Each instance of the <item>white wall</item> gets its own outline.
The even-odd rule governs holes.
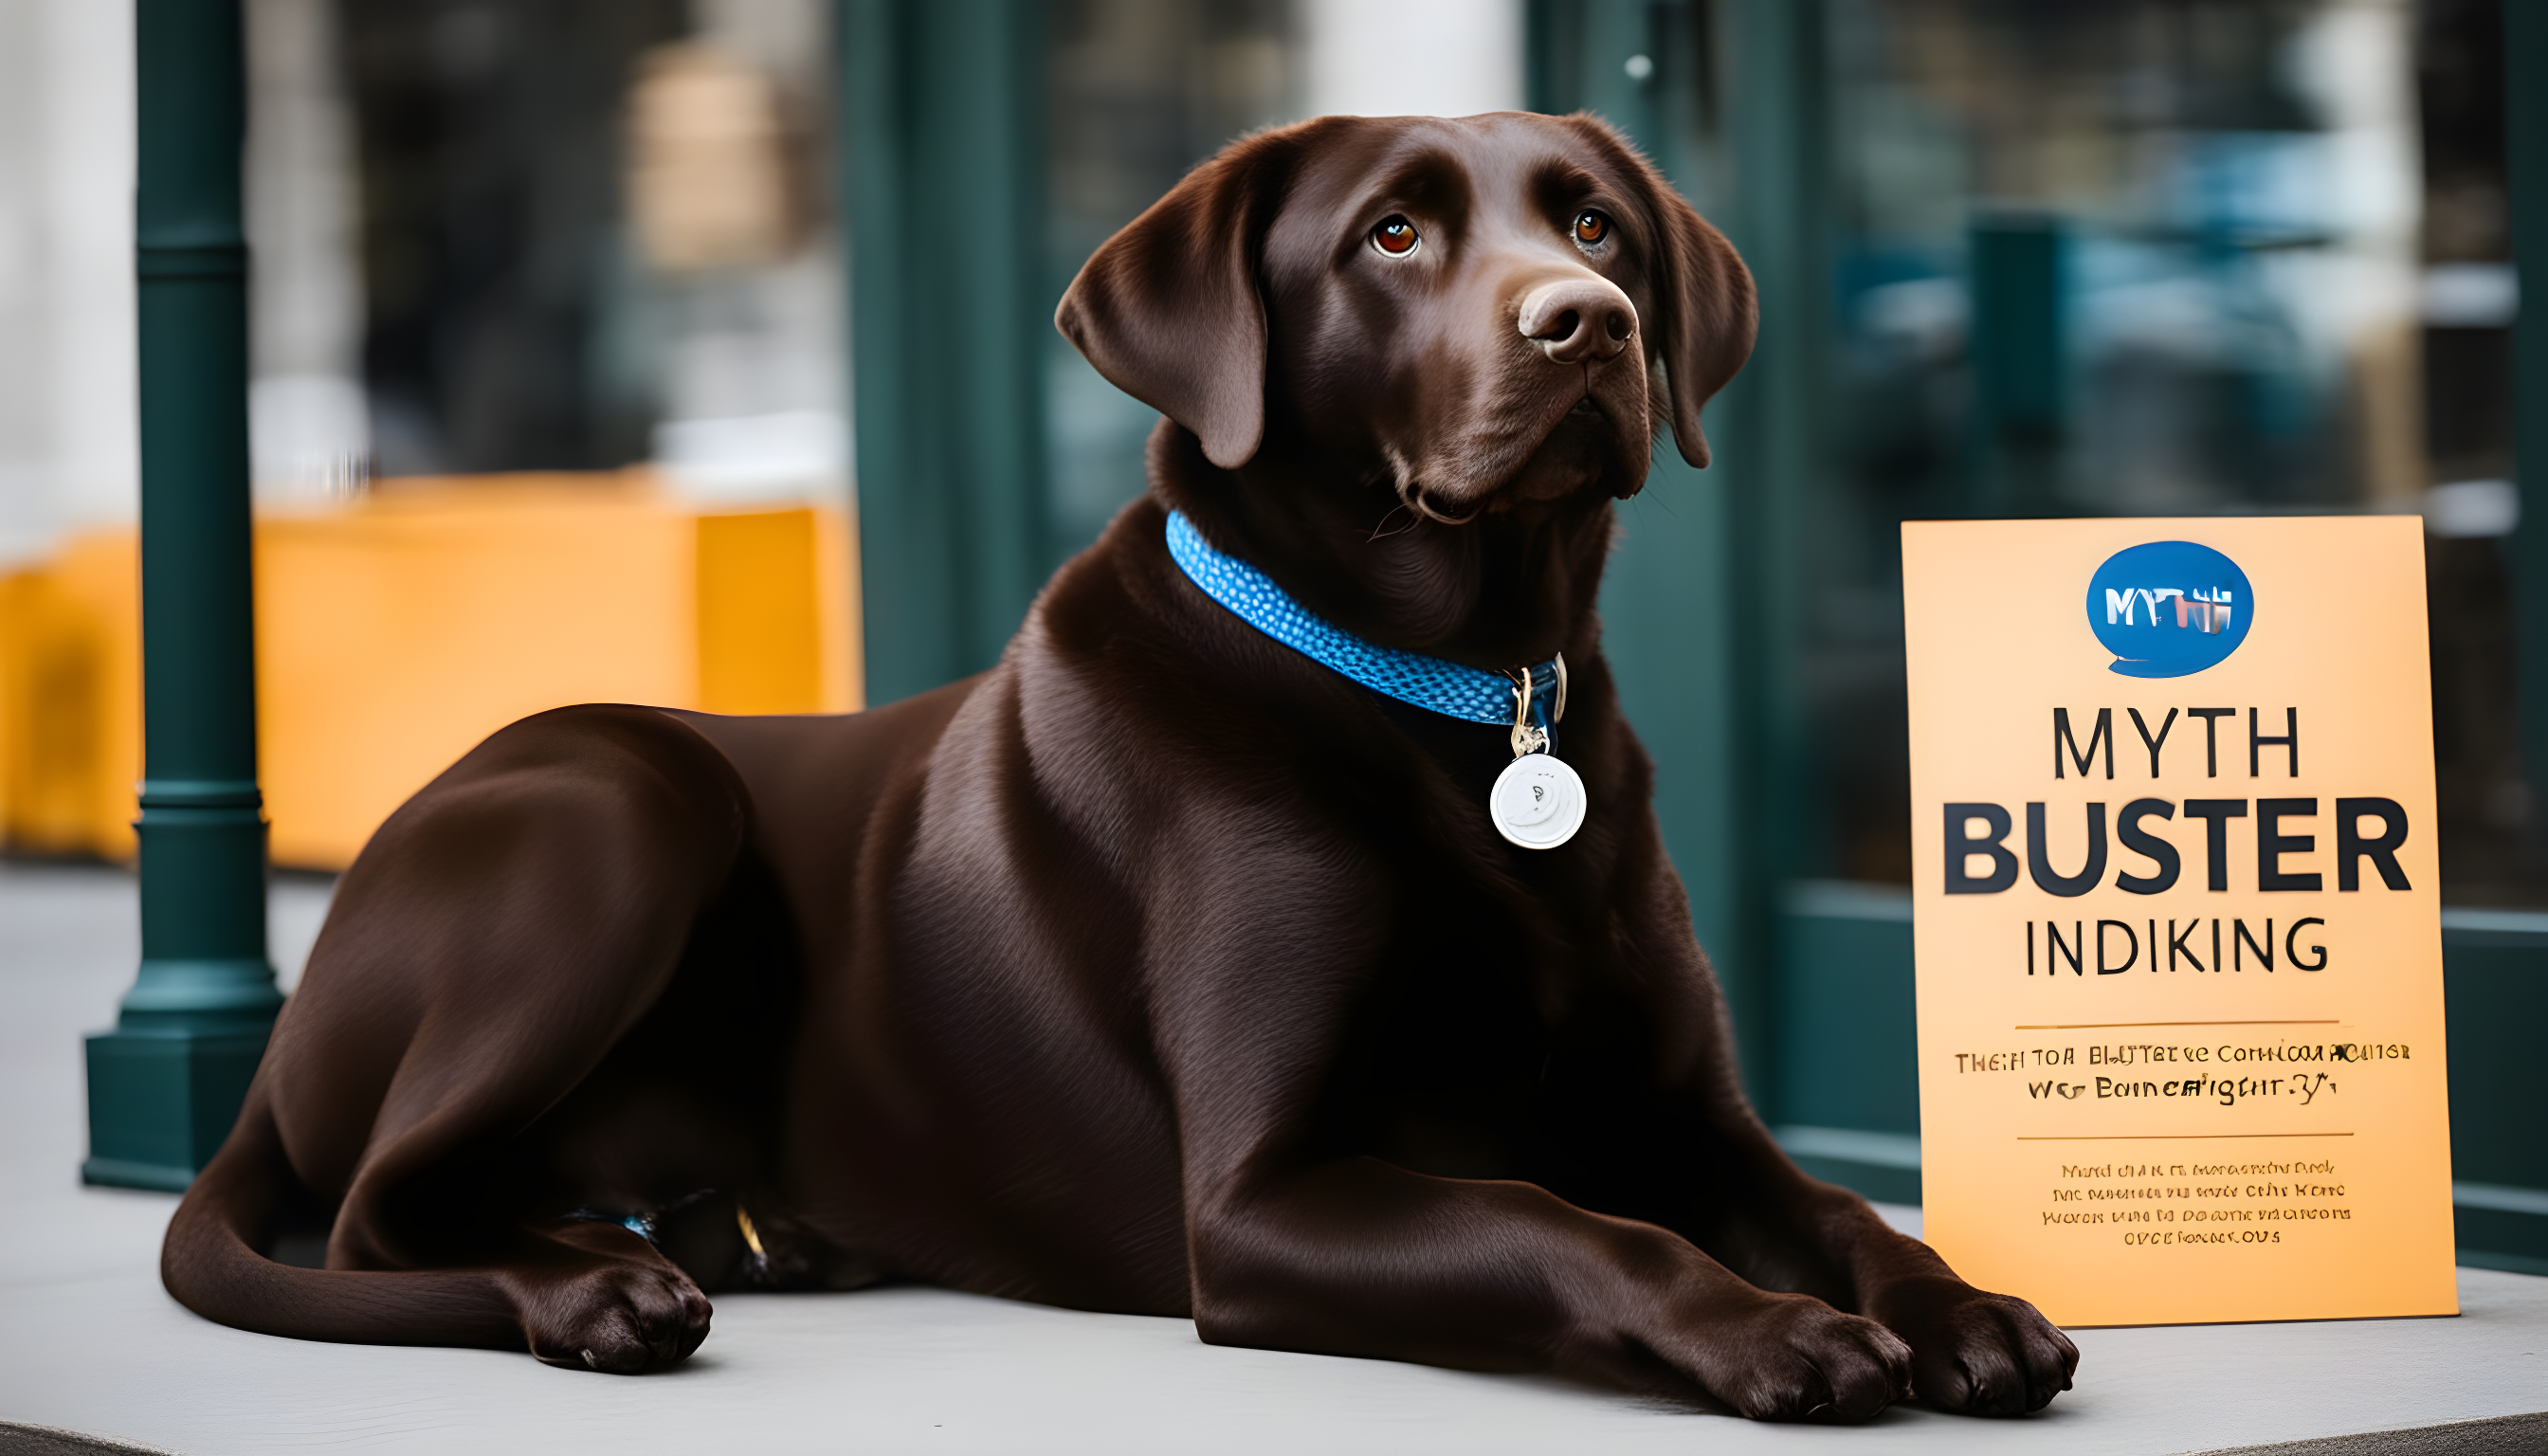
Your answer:
[[[353,127],[343,90],[332,0],[250,0],[244,13],[250,94],[243,201],[252,261],[251,435],[254,488],[260,505],[307,505],[343,492],[362,471],[369,448],[369,423],[360,366],[364,296],[358,256],[358,187]]]
[[[1306,0],[1302,7],[1307,56],[1308,114],[1462,116],[1523,107],[1521,0]]]
[[[132,225],[135,141],[132,5],[111,0],[0,0],[0,569],[46,555],[68,531],[134,520],[138,500]],[[327,0],[251,0],[246,13],[252,97],[244,205],[253,260],[252,416],[258,497],[270,502],[319,499],[365,445],[366,423],[358,379],[362,298],[355,254],[351,137],[340,94]]]
[[[68,529],[132,519],[137,510],[132,218],[134,110],[131,6],[97,0],[0,0],[0,568],[46,553]]]

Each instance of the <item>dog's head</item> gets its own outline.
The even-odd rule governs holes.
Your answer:
[[[1253,520],[1246,533],[1273,556],[1290,556],[1270,515],[1317,517],[1364,536],[1412,523],[1436,544],[1416,576],[1467,575],[1395,636],[1445,640],[1484,593],[1480,552],[1442,539],[1565,517],[1587,522],[1600,502],[1638,491],[1663,422],[1693,466],[1708,460],[1699,411],[1749,355],[1756,322],[1751,278],[1734,251],[1618,134],[1595,119],[1507,113],[1462,119],[1330,117],[1257,135],[1229,145],[1098,250],[1065,294],[1055,321],[1102,375],[1193,434],[1211,464],[1248,483]]]

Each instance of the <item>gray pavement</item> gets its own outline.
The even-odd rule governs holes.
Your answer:
[[[551,1369],[508,1353],[312,1344],[248,1334],[204,1322],[166,1298],[155,1280],[156,1246],[174,1198],[78,1187],[84,1137],[80,1033],[108,1026],[137,955],[133,881],[119,870],[0,864],[0,1420],[65,1428],[199,1456],[286,1451],[641,1453],[661,1452],[1954,1452],[1960,1456],[2196,1452],[2349,1436],[2548,1410],[2548,1279],[2463,1269],[2460,1319],[2082,1330],[2080,1387],[2031,1420],[1981,1423],[1904,1408],[1853,1430],[1759,1426],[1538,1379],[1480,1376],[1388,1363],[1206,1347],[1185,1320],[1088,1315],[906,1287],[835,1296],[724,1296],[702,1352],[679,1372],[634,1380]],[[2548,1420],[2340,1440],[2309,1452],[2548,1450]],[[299,878],[275,888],[275,959],[290,982],[325,910],[325,882]],[[0,1452],[60,1449],[0,1424]]]

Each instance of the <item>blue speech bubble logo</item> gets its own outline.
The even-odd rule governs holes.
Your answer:
[[[2153,679],[2183,677],[2214,667],[2231,655],[2244,640],[2256,608],[2250,584],[2236,563],[2215,549],[2187,541],[2160,541],[2130,547],[2108,558],[2092,576],[2087,594],[2087,616],[2098,639],[2116,658],[2110,670],[2120,675]]]

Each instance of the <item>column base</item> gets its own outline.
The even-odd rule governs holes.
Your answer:
[[[268,1031],[210,1035],[117,1030],[86,1039],[91,1153],[82,1166],[82,1182],[92,1185],[183,1192],[228,1136],[269,1037]]]

